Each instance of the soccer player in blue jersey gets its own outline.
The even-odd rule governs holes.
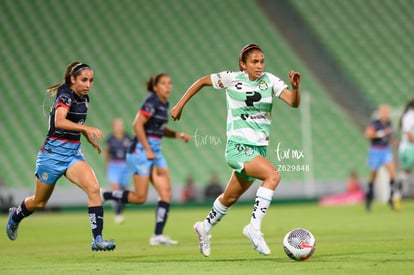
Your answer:
[[[188,134],[176,132],[167,127],[169,102],[168,101],[172,88],[172,84],[170,76],[164,73],[160,73],[148,79],[146,83],[147,89],[150,93],[142,105],[135,118],[133,125],[136,136],[132,145],[130,153],[127,154],[127,161],[130,173],[132,173],[135,191],[120,191],[104,192],[103,196],[105,200],[117,200],[123,203],[141,204],[145,202],[148,194],[149,182],[151,181],[159,196],[159,199],[156,210],[156,221],[154,233],[150,240],[150,245],[165,245],[176,244],[178,243],[162,233],[166,224],[172,195],[171,193],[170,176],[166,161],[161,151],[161,141],[163,137],[176,138],[188,142],[190,138]]]
[[[292,90],[280,79],[272,74],[264,71],[265,60],[263,50],[255,44],[249,44],[242,49],[239,55],[239,72],[224,71],[205,76],[199,79],[191,85],[180,100],[171,110],[171,115],[174,120],[180,119],[183,108],[190,99],[205,86],[211,86],[218,90],[226,89],[227,109],[227,140],[225,156],[227,164],[234,170],[223,193],[214,201],[212,209],[204,220],[194,224],[194,229],[198,236],[201,253],[205,256],[210,256],[210,233],[215,225],[228,213],[229,209],[252,184],[256,178],[263,181],[257,192],[250,223],[243,228],[243,234],[249,239],[255,250],[264,255],[269,255],[271,252],[264,239],[261,229],[262,221],[271,202],[275,190],[281,179],[280,174],[270,161],[265,158],[269,139],[273,98],[277,97],[296,109],[300,103],[300,73],[293,71],[289,71],[289,79],[292,86]]]
[[[132,143],[132,139],[124,130],[123,122],[121,118],[115,118],[112,123],[112,133],[107,139],[106,144],[105,157],[107,173],[107,178],[112,190],[126,190],[128,186],[130,175],[126,161],[126,155]],[[114,209],[115,213],[115,223],[122,223],[124,219],[122,214],[124,206],[121,201],[115,201]]]
[[[365,137],[370,140],[370,146],[368,156],[368,165],[370,170],[370,174],[367,192],[366,193],[366,210],[370,212],[372,203],[374,196],[374,185],[379,168],[385,166],[389,174],[390,180],[390,191],[389,204],[392,209],[394,209],[394,202],[393,200],[395,176],[395,167],[392,152],[390,145],[392,134],[392,126],[389,118],[390,114],[390,109],[388,105],[384,104],[379,106],[378,111],[378,119],[373,120],[365,129]]]
[[[93,236],[92,245],[92,250],[114,250],[115,242],[102,239],[104,213],[101,200],[99,184],[92,169],[85,160],[81,150],[81,145],[80,141],[81,135],[100,153],[101,149],[98,141],[104,137],[100,129],[85,124],[89,102],[89,93],[93,85],[94,75],[93,69],[86,64],[78,62],[73,62],[66,69],[63,82],[48,88],[48,92],[56,96],[49,117],[49,130],[43,145],[38,154],[35,173],[36,177],[36,187],[34,195],[28,197],[17,207],[10,208],[6,232],[10,240],[16,240],[20,222],[37,210],[45,207],[54,189],[57,180],[63,175],[69,180],[80,187],[88,196],[88,211]]]

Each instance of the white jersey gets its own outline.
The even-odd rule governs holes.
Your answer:
[[[414,134],[414,110],[410,109],[403,115],[402,120],[402,131],[401,140],[400,144],[399,149],[400,152],[405,150],[409,148],[414,148],[414,144],[409,141],[406,133],[410,131],[413,136]]]
[[[210,76],[212,84],[215,89],[226,89],[227,111],[227,139],[233,141],[251,145],[262,146],[267,146],[269,142],[273,96],[279,97],[283,90],[288,87],[282,80],[270,73],[265,72],[261,77],[253,81],[249,80],[248,75],[244,72],[232,72],[229,71],[212,74]]]

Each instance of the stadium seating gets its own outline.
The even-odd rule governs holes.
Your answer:
[[[95,69],[95,86],[90,95],[91,101],[87,123],[103,129],[106,134],[110,133],[111,120],[115,117],[123,118],[128,130],[132,132],[131,124],[136,112],[146,95],[145,81],[152,74],[165,71],[172,76],[174,87],[170,102],[171,106],[179,99],[187,87],[199,77],[214,72],[238,69],[238,51],[247,43],[254,42],[262,46],[266,55],[267,71],[273,72],[288,83],[287,72],[294,68],[303,74],[302,92],[310,96],[310,113],[304,113],[304,108],[292,109],[279,100],[274,105],[271,143],[268,150],[268,158],[275,164],[309,164],[311,172],[282,172],[283,180],[301,182],[310,174],[318,183],[345,179],[349,171],[356,168],[364,170],[366,144],[359,131],[341,111],[285,42],[271,22],[265,17],[254,1],[202,1],[180,0],[176,1],[108,0],[104,2],[97,0],[86,1],[80,6],[69,0],[55,1],[37,1],[8,0],[0,2],[0,34],[3,42],[0,51],[2,78],[0,85],[2,92],[0,113],[3,118],[0,140],[1,147],[0,172],[11,186],[33,188],[33,172],[37,152],[47,131],[47,117],[52,99],[43,90],[62,79],[65,66],[76,59],[89,64]],[[166,139],[163,146],[174,184],[183,184],[186,177],[191,174],[199,184],[206,184],[211,172],[217,172],[221,180],[225,181],[231,172],[224,160],[226,117],[224,93],[206,87],[187,106],[180,122],[170,122],[170,128],[189,133],[197,138],[188,144]],[[366,63],[368,81],[364,82],[358,75],[353,76],[371,95],[385,87],[395,88],[400,78],[385,78],[384,83],[392,83],[380,87],[379,69],[388,70],[375,63]],[[102,184],[106,186],[104,159],[84,143],[83,150]],[[279,163],[275,151],[278,144],[285,150],[304,150],[306,158],[297,160],[290,158]],[[355,53],[351,43],[347,51],[335,52],[351,73],[356,58],[347,59]],[[334,23],[322,21],[325,28],[336,34],[334,39],[325,41],[334,49],[336,40],[348,41],[347,32],[341,37],[341,31],[329,29]],[[316,30],[323,31],[315,20],[330,20],[315,13],[314,17],[307,18]],[[339,17],[346,4],[339,4],[339,12],[331,15]],[[302,1],[311,8],[316,9],[312,1]],[[69,182],[63,181],[60,186],[69,186]],[[306,127],[310,127],[311,135],[307,134]],[[308,148],[306,142],[313,142]],[[299,10],[303,2],[298,3]],[[373,62],[379,57],[372,57]]]
[[[400,1],[384,0],[372,0],[360,1],[356,0],[340,1],[319,0],[309,1],[293,0],[291,2],[301,14],[342,66],[363,90],[374,106],[385,102],[396,107],[405,106],[405,102],[413,97],[414,80],[410,75],[414,68],[412,60],[414,54],[412,30],[414,23],[411,15],[414,8],[414,2],[407,0]]]

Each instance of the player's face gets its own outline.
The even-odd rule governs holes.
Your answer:
[[[170,77],[166,75],[160,77],[157,84],[153,87],[154,91],[158,96],[161,100],[166,101],[168,98],[171,92],[172,88],[172,82]]]
[[[259,50],[253,50],[247,57],[246,62],[241,61],[240,64],[243,69],[248,75],[250,80],[255,80],[261,76],[264,70],[264,64],[265,66],[264,59],[264,53]]]
[[[120,119],[118,118],[113,121],[112,129],[113,127],[113,132],[115,135],[120,134],[122,134],[124,131],[123,121]]]
[[[80,96],[87,95],[93,85],[94,75],[93,71],[90,69],[85,69],[80,72],[76,77],[71,77],[71,88],[76,94]]]
[[[388,105],[381,105],[379,108],[379,116],[382,121],[388,121],[390,116],[390,109]]]

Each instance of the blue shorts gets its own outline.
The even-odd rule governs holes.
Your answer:
[[[107,178],[110,184],[111,183],[116,183],[120,185],[121,187],[125,187],[128,186],[130,175],[126,161],[111,161],[108,163],[107,172]]]
[[[141,143],[137,143],[136,147],[133,153],[127,153],[127,161],[129,173],[133,174],[137,174],[140,176],[149,176],[151,172],[152,167],[162,167],[167,168],[167,163],[164,157],[161,152],[161,139],[148,138],[148,142],[152,150],[156,156],[156,158],[151,160],[147,160],[146,153]]]
[[[85,160],[83,155],[80,149],[79,149],[76,155],[60,155],[55,153],[51,153],[46,150],[40,150],[37,157],[35,174],[38,179],[42,182],[48,184],[55,184],[60,177],[66,173],[67,169],[77,162]]]
[[[371,171],[376,171],[382,166],[393,161],[393,158],[391,150],[389,147],[381,148],[376,147],[372,147],[369,149],[368,160],[368,165]]]

